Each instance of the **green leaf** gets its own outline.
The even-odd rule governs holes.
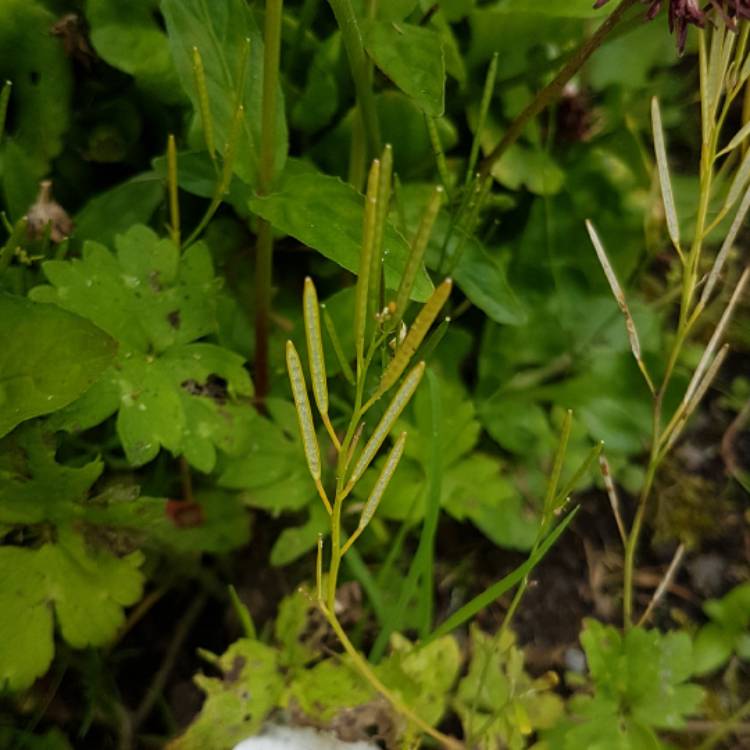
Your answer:
[[[549,196],[560,192],[564,184],[565,178],[565,173],[549,154],[538,149],[526,147],[516,143],[510,146],[504,154],[492,167],[492,176],[501,184],[516,191],[523,185],[532,193],[542,196]]]
[[[548,691],[549,685],[539,685],[525,672],[523,652],[515,645],[515,638],[512,632],[506,631],[501,638],[485,634],[475,625],[471,626],[472,657],[468,672],[459,684],[456,697],[456,708],[465,731],[473,730],[472,736],[482,748],[525,747],[529,733],[553,726],[561,716],[564,707],[560,697]]]
[[[160,27],[158,21],[159,0],[132,0],[125,5],[107,0],[87,0],[85,12],[90,31],[91,42],[96,52],[105,62],[133,76],[144,91],[153,94],[168,104],[180,103],[183,99],[166,35]]]
[[[101,330],[82,318],[51,305],[45,305],[0,292],[0,415],[0,436],[4,435],[22,421],[54,411],[69,404],[90,387],[113,361],[116,351],[116,342]]]
[[[222,656],[205,655],[223,673],[221,678],[196,675],[195,682],[206,695],[201,712],[185,733],[167,745],[168,750],[205,750],[209,748],[228,749],[248,737],[258,733],[270,712],[276,707],[281,696],[284,683],[278,668],[278,651],[258,641],[246,639],[237,640]]]
[[[245,108],[233,171],[246,182],[254,185],[257,180],[260,147],[263,68],[263,40],[249,7],[243,0],[161,0],[161,9],[166,21],[171,50],[181,83],[193,104],[195,111],[199,111],[198,95],[194,77],[192,60],[193,48],[197,48],[202,58],[217,149],[224,154],[238,100]],[[287,153],[287,136],[283,94],[279,86],[276,96],[277,103],[274,160],[275,174],[281,173]],[[242,92],[238,91],[243,74],[240,67],[247,39],[250,47]]]
[[[587,619],[580,641],[586,653],[591,676],[596,688],[594,700],[605,700],[616,706],[620,715],[630,717],[641,726],[659,729],[683,728],[687,716],[695,712],[703,697],[702,689],[687,682],[693,670],[692,647],[689,636],[683,632],[674,632],[663,635],[657,631],[634,627],[623,638],[615,628]],[[593,712],[587,709],[588,715],[593,716]]]
[[[61,152],[62,138],[69,121],[72,80],[69,63],[61,45],[49,31],[57,19],[42,3],[35,0],[5,0],[0,11],[0,77],[13,83],[11,96],[14,113],[13,124],[7,134],[12,137],[40,163],[46,164]]]
[[[113,244],[116,236],[125,232],[135,224],[146,224],[164,198],[163,182],[152,173],[144,173],[105,191],[97,194],[89,200],[74,218],[75,238],[83,240],[95,240],[106,245]]]
[[[337,178],[314,172],[295,174],[284,179],[277,191],[267,196],[257,196],[250,200],[251,210],[268,221],[276,228],[294,237],[301,242],[317,250],[327,257],[353,273],[357,273],[362,242],[364,199],[357,191]],[[386,286],[390,289],[396,289],[409,252],[407,242],[391,225],[387,223],[384,241],[384,262]],[[417,276],[412,298],[424,302],[430,295],[432,285],[424,272]]]
[[[0,686],[14,691],[26,688],[47,670],[54,652],[53,627],[55,618],[65,641],[75,648],[104,645],[113,637],[124,622],[123,607],[133,604],[141,597],[142,576],[138,569],[142,561],[141,553],[133,553],[123,558],[87,549],[82,539],[70,530],[59,530],[57,541],[34,549],[7,546],[0,548],[0,566],[4,572],[0,586]]]
[[[366,50],[380,69],[429,116],[440,117],[444,112],[445,64],[440,35],[432,29],[401,22],[397,24],[389,21],[366,21],[361,24],[363,40]]]
[[[252,384],[239,355],[213,344],[193,342],[216,329],[216,298],[218,286],[206,245],[194,243],[181,257],[172,241],[158,238],[149,228],[137,225],[116,239],[116,257],[100,244],[86,242],[82,260],[46,262],[42,268],[53,286],[32,289],[33,298],[49,301],[87,317],[120,341],[120,353],[114,367],[80,400],[55,416],[54,426],[59,429],[74,430],[87,429],[117,411],[117,431],[130,463],[139,466],[153,459],[163,445],[175,455],[184,455],[189,463],[205,473],[214,469],[217,448],[230,453],[240,453],[246,444],[255,415],[249,404],[241,402],[252,394]]]
[[[314,549],[317,543],[318,535],[327,533],[329,529],[329,518],[321,503],[314,502],[309,505],[307,521],[302,525],[284,528],[273,545],[270,556],[270,563],[274,566],[284,566],[294,561],[306,553]]]

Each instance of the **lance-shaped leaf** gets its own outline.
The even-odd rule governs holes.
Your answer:
[[[304,374],[299,356],[294,345],[291,341],[287,341],[286,350],[286,363],[296,409],[305,454],[310,472],[314,480],[320,480],[321,474],[321,467],[320,452],[311,411]]]
[[[406,441],[407,433],[402,432],[391,450],[371,492],[364,506],[356,529],[341,550],[342,557],[361,534],[374,516],[380,502],[401,459]]]
[[[373,459],[398,418],[410,400],[417,388],[425,370],[425,363],[420,361],[412,370],[400,386],[364,448],[355,465],[347,485],[347,491],[351,489],[365,471]]]
[[[441,285],[437,287],[432,295],[419,312],[406,337],[397,349],[393,358],[384,372],[377,390],[376,395],[381,395],[395,384],[406,368],[413,355],[448,298],[452,288],[452,280],[448,277]]]
[[[653,96],[651,105],[652,125],[656,159],[662,197],[669,235],[675,247],[680,250],[679,223],[676,211],[666,152],[662,122],[658,99]]]
[[[624,293],[621,287],[601,241],[592,223],[586,219],[586,227],[615,299],[624,316],[632,353],[652,393],[655,393],[653,383],[642,357],[640,343],[635,324],[626,301]]]
[[[440,186],[436,186],[431,196],[423,215],[417,232],[411,244],[410,253],[400,283],[396,296],[395,305],[391,319],[390,328],[394,328],[402,318],[407,306],[416,277],[420,270],[431,233],[441,205],[444,189]]]
[[[365,336],[366,331],[369,287],[369,279],[371,268],[371,259],[374,249],[380,170],[380,160],[374,159],[369,173],[364,211],[363,236],[355,298],[354,327],[358,369],[361,369],[361,364],[364,356]]]

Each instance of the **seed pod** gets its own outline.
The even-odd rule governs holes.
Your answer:
[[[198,99],[199,109],[205,144],[212,162],[215,158],[215,149],[213,125],[203,62],[198,48],[194,46],[192,49],[192,59],[193,71]]]
[[[305,454],[310,472],[314,480],[319,481],[321,476],[321,463],[319,446],[317,440],[303,371],[300,359],[295,347],[291,341],[287,341],[286,348],[286,363],[299,423],[300,430]]]
[[[381,159],[379,178],[373,249],[370,262],[367,320],[373,320],[380,306],[381,292],[383,248],[384,236],[390,202],[393,160],[393,153],[391,145],[387,144],[384,149]]]
[[[315,286],[311,278],[307,277],[304,282],[303,307],[305,330],[313,393],[318,410],[323,415],[328,414],[328,397],[327,380],[320,320],[319,304]]]
[[[397,467],[403,453],[407,435],[407,432],[402,432],[397,439],[363,508],[358,525],[359,529],[364,529],[368,524],[374,515],[386,489]]]
[[[406,338],[399,346],[393,358],[384,372],[377,390],[377,394],[382,394],[395,384],[407,366],[414,353],[420,344],[448,298],[452,287],[452,281],[449,277],[436,289],[420,311],[408,332]]]
[[[405,379],[391,401],[387,409],[364,448],[355,465],[347,485],[349,490],[364,473],[376,454],[398,418],[410,400],[417,388],[425,370],[425,363],[421,362],[416,365]]]

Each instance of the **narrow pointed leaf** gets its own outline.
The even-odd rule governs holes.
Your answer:
[[[651,109],[653,134],[658,173],[669,235],[675,247],[680,248],[679,226],[670,176],[659,104],[657,98],[653,96]]]

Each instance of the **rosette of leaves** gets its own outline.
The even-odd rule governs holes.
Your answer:
[[[141,548],[155,546],[161,551],[192,554],[200,550],[223,552],[246,542],[250,523],[241,508],[215,493],[190,506],[200,521],[184,527],[169,513],[175,501],[139,496],[138,487],[111,487],[91,498],[91,487],[100,477],[105,465],[97,459],[77,468],[57,463],[53,438],[43,433],[40,421],[24,424],[0,442],[0,566],[4,573],[0,581],[0,689],[23,690],[46,671],[53,659],[55,622],[63,639],[73,648],[97,647],[110,642],[124,622],[123,608],[140,600],[144,578],[140,568],[144,558]]]
[[[657,734],[658,730],[679,729],[685,725],[686,718],[697,710],[703,698],[703,689],[688,682],[693,670],[693,647],[688,633],[676,631],[661,635],[660,631],[634,627],[623,636],[616,628],[588,619],[580,639],[587,657],[593,694],[575,696],[569,703],[573,722],[561,722],[560,727],[547,738],[547,748],[570,750],[586,747],[590,750],[608,750],[613,747],[628,750],[655,750],[664,747]]]
[[[247,401],[254,391],[242,357],[230,350],[201,340],[215,331],[219,279],[215,279],[208,247],[197,242],[182,253],[170,239],[161,239],[146,226],[136,225],[115,239],[116,253],[95,242],[85,242],[81,259],[45,262],[42,267],[51,285],[34,288],[30,294],[36,300],[54,303],[94,322],[120,343],[116,363],[81,398],[54,416],[52,427],[72,431],[90,428],[116,413],[116,429],[127,460],[135,467],[149,462],[163,446],[176,456],[183,455],[192,466],[206,473],[214,468],[218,448],[233,455],[244,450],[255,416]]]

